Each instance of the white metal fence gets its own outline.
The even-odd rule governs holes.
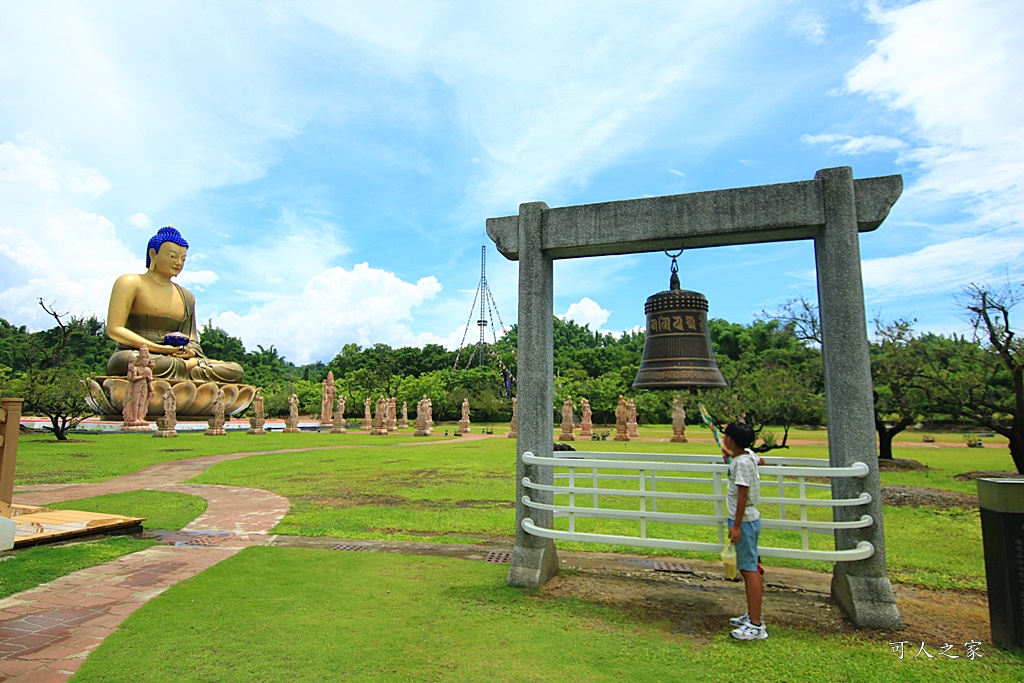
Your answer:
[[[727,539],[726,491],[729,470],[720,455],[686,455],[642,453],[558,452],[556,457],[539,457],[528,451],[522,457],[526,464],[554,467],[554,486],[535,483],[525,476],[522,483],[527,491],[552,492],[554,504],[541,503],[524,494],[522,503],[531,509],[552,511],[556,519],[568,518],[568,529],[539,528],[529,516],[521,522],[525,532],[545,538],[691,551],[719,552]],[[809,509],[864,505],[872,500],[867,491],[852,499],[808,498],[808,492],[831,489],[831,485],[808,479],[867,476],[869,467],[860,461],[849,467],[831,467],[826,459],[770,457],[759,469],[761,480],[760,508],[763,530],[785,530],[799,532],[800,548],[759,546],[761,556],[830,561],[862,560],[874,555],[874,545],[862,540],[856,548],[843,550],[811,550],[810,533],[833,535],[835,529],[865,528],[873,524],[872,516],[864,514],[858,520],[840,522],[809,519]],[[718,531],[718,543],[655,537],[648,533],[648,523],[715,526]],[[640,523],[638,535],[623,535],[577,530],[578,520],[626,520]],[[699,501],[709,514],[694,514],[668,511],[664,508],[679,507],[679,501]],[[765,506],[778,505],[779,515],[772,519],[765,515]]]

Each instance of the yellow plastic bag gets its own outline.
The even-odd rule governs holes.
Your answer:
[[[726,577],[730,580],[736,579],[737,573],[737,559],[735,545],[727,542],[721,554],[721,558],[723,563]]]

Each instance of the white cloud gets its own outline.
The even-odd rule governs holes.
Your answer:
[[[150,228],[153,224],[152,220],[148,215],[141,213],[136,213],[128,217],[128,223],[134,227],[144,229]]]
[[[306,10],[312,19],[347,37],[372,45],[374,58],[409,77],[430,73],[451,91],[453,116],[484,153],[472,155],[480,160],[477,182],[468,190],[466,213],[477,216],[516,207],[522,201],[549,197],[569,184],[576,185],[651,139],[665,125],[664,116],[676,120],[692,116],[701,93],[718,86],[716,74],[725,70],[724,61],[776,8],[773,3],[742,1],[711,5],[692,3],[647,4],[642,12],[618,3],[524,1],[515,3],[464,3],[456,5],[392,2],[380,9],[358,9],[353,5],[309,5]]]
[[[800,13],[791,20],[790,25],[790,30],[803,38],[808,42],[816,45],[825,42],[828,25],[820,15],[816,12],[807,10]]]
[[[892,109],[909,113],[918,144],[902,156],[904,160],[918,165],[922,174],[908,190],[908,195],[955,196],[971,198],[978,223],[999,226],[1018,222],[1024,213],[1024,130],[1019,113],[1024,110],[1024,74],[1018,66],[1024,61],[1024,3],[984,0],[926,0],[887,10],[872,2],[870,18],[882,25],[886,36],[876,44],[873,52],[847,75],[847,90],[876,98]]]
[[[889,152],[901,150],[907,147],[907,143],[892,137],[877,135],[856,136],[841,134],[820,134],[818,135],[804,135],[799,139],[806,144],[825,144],[830,145],[830,152],[834,154],[849,155],[859,155],[877,152]]]
[[[60,140],[116,185],[121,196],[152,211],[195,191],[246,182],[263,176],[278,157],[271,141],[289,138],[321,103],[317,89],[295,98],[290,68],[297,56],[281,46],[292,33],[274,31],[273,8],[254,5],[241,12],[233,3],[218,6],[200,3],[136,6],[127,10],[108,3],[71,3],[56,13],[44,5],[27,3],[5,6],[0,29],[0,77],[5,91],[19,95],[5,99],[0,125],[5,135],[29,130],[49,140]],[[180,49],[182,32],[187,30],[189,50]]]
[[[18,184],[22,191],[62,192],[98,196],[110,190],[110,181],[97,171],[67,157],[50,143],[31,136],[19,136],[17,141],[0,142],[0,182]]]
[[[557,316],[563,320],[571,320],[580,325],[590,325],[591,331],[597,331],[610,317],[611,311],[603,309],[598,303],[588,297],[584,297],[579,301],[570,305],[565,313]]]
[[[227,271],[231,276],[223,278],[223,284],[250,300],[267,300],[295,295],[306,286],[310,273],[322,272],[334,266],[340,258],[351,252],[344,240],[344,230],[334,222],[288,209],[283,209],[275,219],[269,222],[269,230],[253,235],[246,235],[233,243],[220,236],[212,240],[204,233],[205,240],[191,242],[189,259],[194,251],[200,250],[205,263],[209,262],[217,265],[219,271]],[[256,282],[268,285],[264,290],[255,289]]]
[[[862,264],[863,281],[868,297],[874,301],[887,301],[898,297],[922,294],[949,293],[958,291],[962,285],[971,282],[989,282],[1007,279],[1018,280],[1024,277],[1024,235],[1016,231],[1003,231],[983,240],[970,237],[925,247],[917,251],[902,255],[864,260]]]
[[[0,218],[0,317],[36,329],[52,326],[53,320],[41,310],[36,302],[39,297],[54,305],[57,310],[79,315],[94,314],[104,319],[111,286],[117,275],[142,270],[141,257],[131,254],[115,235],[114,224],[102,215],[75,207],[102,193],[110,186],[101,174],[44,142],[24,139],[0,144],[0,204],[3,208]]]
[[[214,324],[241,338],[248,348],[273,345],[290,361],[301,364],[317,360],[330,360],[340,349],[343,343],[352,342],[365,346],[380,342],[396,346],[416,345],[439,340],[432,336],[414,333],[410,326],[414,319],[413,310],[436,296],[442,287],[431,275],[412,283],[402,281],[392,273],[361,263],[349,270],[339,267],[329,268],[309,280],[299,296],[286,296],[255,306],[244,314],[229,312],[213,316]]]
[[[176,280],[185,287],[201,290],[211,285],[219,280],[218,274],[210,270],[183,270]]]

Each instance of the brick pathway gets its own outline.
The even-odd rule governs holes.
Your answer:
[[[287,499],[267,491],[228,486],[178,483],[197,476],[216,463],[257,455],[354,447],[340,445],[247,452],[199,457],[161,463],[104,482],[88,484],[25,485],[15,487],[15,503],[38,505],[143,489],[179,492],[202,497],[209,503],[206,512],[176,534],[163,539],[168,545],[157,546],[78,572],[0,601],[0,683],[50,683],[66,681],[104,638],[115,630],[132,611],[173,585],[188,578],[250,546],[268,544],[272,538],[268,534],[290,509]],[[466,435],[463,439],[479,439],[484,435]],[[421,445],[416,442],[395,445]]]
[[[270,531],[290,508],[286,498],[266,491],[237,487],[174,483],[195,475],[213,463],[241,455],[183,460],[176,473],[172,462],[146,469],[152,472],[148,487],[140,475],[144,471],[99,484],[52,486],[39,493],[17,496],[18,502],[37,504],[144,488],[186,493],[207,499],[207,511],[178,533],[165,539],[167,543],[74,573],[0,601],[0,680],[22,683],[66,681],[90,653],[136,609],[171,586],[194,575],[249,546],[267,544]]]

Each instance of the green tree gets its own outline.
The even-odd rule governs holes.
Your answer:
[[[245,367],[248,363],[247,353],[241,340],[230,335],[221,328],[212,326],[212,322],[208,321],[200,331],[200,343],[205,354],[209,357],[227,361],[237,362]]]
[[[415,413],[417,404],[425,396],[430,399],[435,406],[442,404],[446,399],[448,394],[447,383],[447,375],[450,371],[450,367],[445,369],[426,372],[417,377],[407,376],[403,378],[399,385],[399,389],[396,400],[399,405],[403,402],[407,403],[411,418]],[[360,400],[360,411],[362,404]]]
[[[957,298],[958,305],[966,312],[973,331],[972,339],[929,339],[927,377],[929,395],[940,411],[956,417],[969,419],[1006,437],[1013,462],[1018,472],[1024,474],[1024,343],[1010,320],[1013,309],[1024,297],[1024,285],[1008,285],[998,289],[976,284],[968,285]]]
[[[929,409],[924,386],[924,375],[928,360],[923,343],[914,334],[911,321],[899,320],[888,323],[875,320],[876,340],[871,347],[871,363],[875,405],[875,424],[879,439],[879,459],[893,459],[892,443],[895,436],[917,422]]]
[[[52,432],[58,441],[67,441],[66,432],[78,425],[91,411],[85,401],[84,379],[92,368],[85,367],[86,362],[75,355],[75,351],[90,347],[91,338],[97,338],[95,320],[71,317],[67,323],[53,307],[40,298],[37,303],[57,322],[54,328],[30,335],[24,334],[12,344],[15,355],[20,356],[24,369],[10,384],[12,389],[24,397],[26,410],[46,417],[50,420]]]

